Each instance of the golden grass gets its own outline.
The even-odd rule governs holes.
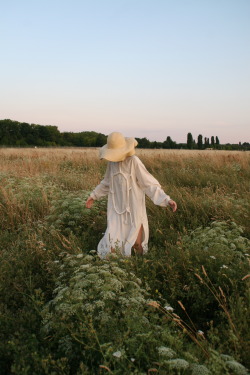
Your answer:
[[[34,148],[30,149],[24,148],[2,148],[0,151],[0,167],[2,171],[9,170],[10,164],[12,170],[17,172],[26,169],[26,172],[38,173],[43,170],[55,171],[59,163],[66,160],[76,162],[74,163],[99,161],[99,148]],[[205,160],[212,160],[219,164],[222,164],[227,162],[238,161],[243,166],[249,162],[250,156],[250,152],[215,150],[176,150],[154,149],[136,149],[136,155],[145,159],[162,159],[179,161],[181,163],[182,160],[190,159],[192,160],[196,159],[202,162]]]
[[[10,174],[18,178],[30,177],[37,178],[45,175],[55,181],[60,185],[60,180],[63,186],[71,190],[76,190],[78,189],[89,190],[99,183],[105,171],[106,165],[106,161],[100,161],[98,156],[99,152],[99,148],[34,148],[30,149],[24,148],[2,148],[0,151],[0,172]],[[250,164],[250,152],[230,151],[223,151],[173,150],[158,150],[136,149],[136,153],[157,178],[163,173],[167,173],[166,169],[171,170],[171,176],[174,178],[172,186],[185,186],[185,178],[193,178],[193,184],[198,183],[202,173],[204,174],[209,173],[213,170],[217,172],[228,167],[240,168],[243,171],[248,171]],[[159,179],[165,188],[166,186],[165,181],[170,180],[168,175],[165,180]],[[200,171],[198,175],[195,171]]]

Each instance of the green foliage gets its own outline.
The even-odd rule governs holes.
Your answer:
[[[250,303],[248,280],[243,280],[249,271],[249,258],[250,240],[243,236],[242,229],[233,222],[212,222],[210,227],[199,228],[179,238],[176,244],[168,244],[168,248],[153,248],[147,257],[147,261],[141,264],[137,272],[143,280],[147,282],[156,298],[163,301],[167,299],[173,309],[197,332],[202,329],[207,334],[211,343],[222,350],[233,355],[240,356],[248,363],[247,348],[249,337],[249,301]]]
[[[73,193],[65,191],[61,191],[51,202],[50,212],[46,219],[47,221],[53,228],[58,229],[66,234],[72,232],[76,234],[80,234],[86,230],[90,223],[95,224],[94,220],[96,219],[97,215],[100,215],[100,209],[104,210],[102,213],[102,218],[105,214],[106,202],[102,201],[95,204],[91,210],[86,208],[84,204],[89,196],[90,192],[77,193]]]
[[[192,149],[194,144],[193,137],[191,133],[188,133],[187,136],[187,147],[188,149]]]
[[[247,270],[248,259],[250,255],[248,253],[250,246],[250,240],[243,236],[243,229],[234,222],[227,222],[213,221],[210,226],[204,228],[200,227],[191,232],[191,233],[180,238],[180,248],[190,260],[192,256],[192,263],[194,266],[194,260],[197,265],[204,265],[209,274],[215,281],[218,280],[218,286],[223,282],[221,278],[226,273],[228,278],[232,278],[236,279],[242,277]]]
[[[69,146],[92,147],[98,147],[103,146],[106,142],[106,136],[101,133],[97,133],[92,131],[88,131],[79,133],[75,133],[67,132],[61,133],[56,126],[47,125],[45,126],[34,124],[22,123],[8,119],[0,120],[0,145],[9,146]]]
[[[74,193],[62,191],[51,201],[50,213],[45,218],[50,228],[58,231],[67,236],[71,234],[78,236],[80,239],[82,249],[86,251],[97,247],[98,240],[100,240],[101,236],[92,235],[95,233],[101,233],[105,231],[106,225],[106,200],[95,202],[91,210],[86,208],[85,204],[90,192]]]
[[[198,149],[202,149],[203,146],[203,142],[202,137],[203,139],[202,135],[199,135],[198,138],[198,142],[197,143]]]
[[[160,291],[163,296],[173,296],[173,300],[184,299],[192,314],[198,321],[207,320],[209,311],[213,312],[214,297],[199,281],[196,274],[201,275],[203,267],[208,275],[211,283],[215,287],[221,287],[228,296],[234,293],[244,294],[245,286],[241,279],[248,273],[250,240],[242,236],[242,229],[233,222],[214,222],[208,227],[204,228],[200,227],[190,233],[179,238],[176,245],[171,245],[165,250],[153,249],[149,256],[148,267],[150,268],[156,257],[161,258],[160,264],[157,262],[156,274],[152,279],[152,288]],[[147,268],[142,272],[147,272]]]
[[[79,254],[64,257],[59,266],[60,272],[54,293],[54,297],[42,310],[43,322],[42,331],[45,337],[49,337],[48,343],[57,360],[67,357],[72,373],[79,373],[83,359],[85,368],[89,374],[96,374],[100,365],[106,367],[114,374],[126,374],[139,373],[138,371],[146,371],[156,362],[160,374],[164,374],[167,369],[171,375],[177,370],[187,370],[187,374],[193,373],[193,361],[198,361],[192,354],[185,351],[181,337],[176,331],[172,323],[162,317],[158,310],[153,307],[158,304],[149,300],[150,295],[149,291],[143,287],[140,279],[127,268],[127,260],[115,255],[110,256],[109,260],[103,261],[95,256]],[[177,352],[181,354],[181,358],[177,356]]]
[[[248,194],[249,166],[247,157],[229,156],[204,159],[191,157],[145,158],[146,166],[162,184],[164,188],[178,203],[178,210],[175,215],[168,209],[164,211],[147,201],[150,230],[150,249],[146,256],[125,258],[113,254],[109,260],[102,260],[93,252],[106,227],[106,200],[95,202],[92,210],[87,210],[84,205],[90,189],[103,175],[106,166],[94,159],[88,159],[85,152],[76,158],[64,155],[48,159],[47,151],[40,156],[36,149],[30,158],[20,152],[5,154],[5,150],[0,156],[1,167],[0,182],[0,366],[2,375],[70,375],[111,373],[115,375],[146,374],[154,373],[176,375],[246,375],[249,362],[249,306],[250,302],[249,277],[249,198]],[[25,124],[23,131],[29,129]]]

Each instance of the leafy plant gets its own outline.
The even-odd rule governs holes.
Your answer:
[[[107,262],[90,255],[79,254],[74,256],[66,256],[60,267],[61,273],[58,279],[57,287],[54,292],[54,297],[43,310],[43,330],[46,336],[53,338],[53,349],[57,358],[66,356],[75,372],[79,369],[84,357],[84,363],[88,368],[89,373],[95,373],[100,365],[109,368],[114,374],[127,374],[134,373],[138,370],[145,371],[152,366],[154,361],[158,361],[160,367],[168,365],[169,369],[177,368],[175,364],[164,363],[165,359],[175,357],[178,350],[183,352],[182,343],[174,332],[174,328],[166,319],[165,322],[149,300],[149,291],[143,288],[141,281],[133,272],[127,270],[123,262],[113,254]],[[189,363],[182,359],[186,364],[189,368]],[[162,345],[166,345],[165,349]]]

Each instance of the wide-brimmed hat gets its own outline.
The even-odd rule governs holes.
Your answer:
[[[138,143],[134,138],[130,138],[124,137],[121,133],[117,132],[113,132],[108,136],[107,140],[107,144],[102,147],[100,151],[100,158],[103,159],[103,158],[109,161],[117,162],[122,161],[126,159],[126,157],[131,156],[135,154],[135,147],[136,147]]]

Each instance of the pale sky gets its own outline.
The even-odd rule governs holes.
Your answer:
[[[164,141],[168,135],[177,142],[186,142],[188,131],[196,138],[200,133],[205,137],[218,136],[221,143],[236,143],[250,140],[250,0],[39,0],[0,0],[0,52],[0,119],[8,118],[19,121],[44,125],[57,125],[60,131],[95,131],[107,134],[113,131],[122,131],[125,136],[144,137],[154,140]]]

